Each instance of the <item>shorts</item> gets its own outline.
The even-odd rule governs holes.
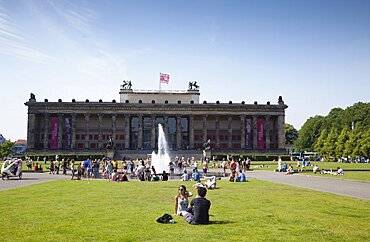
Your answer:
[[[207,173],[207,169],[203,169],[203,173],[206,174]]]

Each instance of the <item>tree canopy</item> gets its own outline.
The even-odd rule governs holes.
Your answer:
[[[370,157],[370,103],[363,103],[359,102],[345,109],[337,108],[332,109],[327,116],[317,116],[309,118],[298,132],[298,137],[294,144],[298,151],[315,151],[319,153],[319,155],[326,157],[365,157]]]
[[[8,140],[4,142],[5,143],[0,144],[0,157],[6,157],[11,153],[12,149],[13,148],[15,143],[10,141],[11,140]]]

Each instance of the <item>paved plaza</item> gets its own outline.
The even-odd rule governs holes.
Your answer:
[[[305,174],[284,175],[283,173],[277,173],[270,171],[257,170],[253,171],[247,172],[247,176],[250,178],[263,180],[278,183],[296,186],[309,189],[341,195],[357,198],[368,200],[370,200],[370,182],[340,179],[331,178],[316,176]],[[42,173],[24,172],[22,180],[15,178],[5,181],[0,181],[0,190],[5,190],[23,186],[41,183],[56,180],[66,180],[70,179],[70,175],[52,175],[48,173]]]

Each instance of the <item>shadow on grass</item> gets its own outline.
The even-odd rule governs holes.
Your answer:
[[[236,223],[234,221],[226,220],[222,220],[216,221],[218,220],[214,221],[216,220],[213,220],[209,221],[209,224],[229,224]]]

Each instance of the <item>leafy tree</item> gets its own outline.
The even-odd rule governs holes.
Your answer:
[[[286,144],[288,144],[292,145],[294,142],[298,137],[298,133],[297,129],[295,129],[293,125],[286,123],[285,126],[286,134],[285,132],[286,140]]]
[[[324,118],[323,116],[316,116],[308,119],[299,131],[297,140],[293,143],[298,151],[313,151],[314,149],[314,143],[315,145],[317,139],[320,135]]]
[[[328,131],[325,129],[324,128],[321,132],[319,137],[316,142],[314,146],[314,150],[320,154],[322,156],[327,156],[326,150],[324,148],[325,143],[328,136]]]
[[[370,158],[370,128],[369,128],[364,132],[362,132],[362,136],[360,140],[361,145],[360,149],[362,156]]]
[[[344,154],[345,145],[346,143],[349,139],[349,132],[350,132],[348,127],[344,127],[338,137],[336,145],[335,156],[338,157],[342,157]]]
[[[13,148],[15,143],[10,141],[11,140],[8,140],[6,141],[2,144],[0,146],[0,157],[6,157],[11,153],[12,149]]]
[[[338,132],[339,131],[335,128],[332,128],[327,137],[325,141],[323,149],[327,155],[327,156],[331,157],[335,157],[336,147],[337,140],[339,135]]]

